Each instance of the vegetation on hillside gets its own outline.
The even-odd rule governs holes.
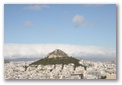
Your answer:
[[[68,64],[72,63],[76,66],[77,66],[81,65],[79,64],[79,60],[75,58],[71,57],[59,57],[55,58],[44,58],[30,64],[31,65],[40,65],[38,64],[46,65],[50,65],[61,64],[65,65],[63,64]]]

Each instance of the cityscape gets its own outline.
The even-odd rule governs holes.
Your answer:
[[[5,61],[4,68],[5,66],[5,79],[116,79],[116,63],[114,62],[105,62],[107,63],[99,62],[87,61],[83,60],[79,60],[78,62],[79,66],[75,61],[75,59],[65,61],[68,58],[64,58],[65,60],[62,60],[65,62],[61,62],[63,61],[59,58],[67,57],[69,57],[64,55],[64,52],[61,52],[61,50],[57,50],[57,48],[54,52],[47,55],[47,59],[48,57],[50,60],[50,63],[48,63],[49,61],[45,60],[36,62],[33,63],[33,61],[25,62],[22,61],[18,62],[13,62]],[[51,62],[52,60],[51,59],[55,59],[53,60],[55,61]],[[57,60],[60,59],[60,61]],[[69,63],[69,64],[67,63],[68,61]],[[39,64],[34,64],[37,63]],[[56,62],[57,61],[59,62]],[[54,63],[55,62],[57,63]]]
[[[117,79],[117,66],[116,43],[116,4],[4,4],[4,50],[3,48],[4,54],[4,79],[10,80],[17,79]]]

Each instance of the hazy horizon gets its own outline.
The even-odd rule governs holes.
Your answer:
[[[40,59],[46,57],[47,54],[55,50],[56,49],[60,49],[66,53],[70,56],[77,58],[83,59],[96,61],[99,60],[101,61],[114,60],[116,59],[116,50],[117,49],[108,47],[96,46],[82,46],[78,45],[62,44],[5,44],[4,47],[4,55],[5,59],[14,60],[31,60]]]

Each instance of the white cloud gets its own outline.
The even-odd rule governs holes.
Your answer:
[[[85,19],[84,16],[80,15],[75,15],[72,20],[73,22],[74,23],[79,26],[81,25],[86,26],[88,25],[88,23]]]
[[[76,45],[60,44],[5,44],[4,47],[4,57],[7,58],[26,58],[24,57],[28,58],[39,57],[40,55],[46,55],[50,52],[51,52],[56,49],[60,49],[67,53],[69,56],[88,57],[104,57],[105,59],[108,58],[116,58],[116,49],[107,47],[91,46],[84,46]],[[42,56],[44,57],[46,56]]]
[[[44,8],[49,8],[49,6],[45,4],[38,4],[34,5],[30,5],[24,8],[24,9],[29,10],[40,10]]]
[[[25,21],[24,23],[24,27],[29,28],[31,28],[33,25],[31,21]]]
[[[78,23],[82,23],[80,22],[84,21],[84,16],[80,15],[77,15],[73,17],[73,22]]]

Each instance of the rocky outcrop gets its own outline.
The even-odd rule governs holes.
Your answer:
[[[65,52],[59,49],[57,49],[52,52],[48,54],[46,58],[51,58],[64,57],[69,57]]]

